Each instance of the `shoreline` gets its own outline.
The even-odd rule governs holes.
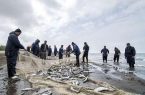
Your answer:
[[[97,69],[98,68],[104,69],[105,67],[106,69],[105,65],[101,67],[102,66],[97,65],[96,63],[90,62],[89,68],[92,72],[89,76],[91,80],[94,80],[108,83],[118,88],[119,89],[129,92],[130,92],[138,94],[143,94],[145,91],[144,92],[145,84],[145,80],[141,79],[137,77],[132,74],[121,73],[117,71],[115,72],[117,73],[113,73],[113,75],[118,76],[123,78],[124,76],[124,78],[122,81],[121,79],[110,76],[110,74],[104,73],[103,69],[102,71],[101,71]],[[33,70],[32,69],[30,73],[30,69],[26,70],[24,70],[25,68],[18,68],[25,64],[25,61],[30,61],[30,58],[28,57],[25,58],[24,56],[27,56],[25,55],[26,54],[22,55],[20,60],[22,60],[18,62],[19,66],[18,64],[17,69],[20,75],[22,74],[26,79],[30,82],[30,81],[33,82],[32,79],[34,79],[30,76],[33,74],[37,71],[41,70],[40,69],[44,69],[45,68],[43,67],[48,68],[43,71],[48,70],[49,66],[48,67],[46,66],[42,67],[39,69],[34,69],[35,68],[39,67],[40,66],[35,66],[37,64],[42,64],[42,61],[37,63],[29,64],[29,65],[28,67],[26,66],[26,68],[30,68],[29,67],[30,65],[34,67]],[[56,66],[58,64],[58,60],[46,60],[48,61],[49,65],[54,65],[54,62]],[[27,71],[25,72],[20,72],[20,69],[22,69],[22,71]],[[129,80],[126,78],[132,77]],[[98,67],[97,68],[93,68],[96,66]],[[96,65],[94,67],[92,65]],[[39,61],[41,60],[39,59],[38,59]],[[45,63],[46,65],[47,63],[47,62]],[[111,70],[113,68],[112,66]],[[36,84],[34,83],[33,83],[31,84]],[[38,88],[40,86],[39,84]],[[60,95],[58,94],[57,94],[55,95]],[[26,64],[28,64],[27,62]],[[36,87],[35,85],[34,87]],[[92,71],[93,70],[95,71]]]
[[[132,71],[130,72],[129,70],[128,72],[119,72],[119,71],[115,70],[115,72],[111,72],[111,73],[109,73],[109,69],[107,69],[106,68],[104,69],[103,67],[101,67],[102,71],[99,70],[99,71],[96,71],[96,74],[95,75],[96,77],[94,77],[93,73],[91,77],[96,80],[102,80],[102,81],[105,81],[108,82],[110,84],[118,88],[128,92],[132,92],[137,94],[143,94],[144,95],[145,94],[145,89],[144,88],[145,88],[145,80],[144,79],[142,79],[136,76],[134,73],[134,72],[132,72]],[[115,68],[113,68],[113,65],[111,69],[115,69]],[[93,65],[94,63],[92,63]],[[97,64],[95,64],[96,66]],[[105,72],[107,72],[106,74]],[[107,70],[108,70],[108,73]],[[106,71],[105,70],[106,69]],[[110,70],[110,71],[112,71]],[[107,64],[108,65],[108,64]],[[104,71],[103,70],[104,70]]]
[[[21,95],[21,93],[22,95],[21,90],[25,88],[31,87],[31,84],[26,80],[22,78],[20,78],[21,80],[16,82],[8,79],[7,72],[6,57],[5,59],[4,52],[0,52],[0,85],[1,83],[0,88],[0,95]],[[28,93],[27,95],[32,95]]]

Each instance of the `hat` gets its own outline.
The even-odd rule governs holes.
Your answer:
[[[40,42],[39,38],[38,40],[37,38],[36,42]]]
[[[14,31],[16,32],[20,32],[21,33],[22,32],[19,28]]]
[[[72,44],[75,44],[73,41]]]
[[[127,43],[127,45],[130,45],[130,43]]]

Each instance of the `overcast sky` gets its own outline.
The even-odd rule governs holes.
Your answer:
[[[123,53],[127,42],[129,42],[135,47],[137,52],[145,52],[145,0],[0,0],[0,44],[5,45],[8,37],[9,33],[19,27],[23,32],[19,38],[22,44],[26,45],[24,46],[30,45],[38,38],[40,39],[42,44],[46,39],[49,45],[57,45],[59,48],[61,44],[66,46],[73,41],[79,45],[81,50],[83,46],[83,42],[87,42],[90,46],[90,52],[100,52],[105,44],[112,53],[115,46],[117,46]]]

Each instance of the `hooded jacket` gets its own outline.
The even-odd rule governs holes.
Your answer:
[[[77,56],[79,56],[81,53],[79,48],[75,43],[73,46],[73,51],[72,52]]]
[[[32,46],[31,50],[34,55],[38,56],[39,54],[40,49],[39,46],[39,42],[41,41],[37,40],[32,44]]]
[[[15,57],[15,59],[18,55],[19,48],[20,49],[24,49],[24,47],[20,42],[17,35],[16,36],[15,32],[11,32],[9,35],[6,46],[5,51],[5,55],[8,57]]]
[[[130,46],[128,47],[126,47],[125,50],[125,57],[132,57],[136,55],[136,51],[134,47]]]

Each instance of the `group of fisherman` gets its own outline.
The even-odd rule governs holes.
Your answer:
[[[43,59],[47,59],[47,55],[50,56],[52,55],[52,47],[47,45],[47,41],[43,41],[45,42],[40,46],[39,47],[40,40],[37,39],[32,45],[31,47],[27,47],[27,49],[25,49],[23,45],[20,42],[18,38],[22,31],[20,29],[16,29],[16,30],[10,33],[8,38],[5,50],[5,54],[7,59],[8,77],[11,78],[17,78],[17,76],[15,76],[16,72],[16,65],[19,49],[23,49],[30,52],[35,55],[38,56]],[[75,64],[78,68],[80,65],[80,56],[81,52],[80,49],[76,43],[72,42],[66,49],[65,51],[66,57],[70,57],[70,54],[73,53],[76,57],[76,64]],[[125,57],[130,68],[134,68],[135,60],[135,58],[136,52],[134,47],[129,44],[131,43],[127,43],[127,46],[125,50]],[[84,63],[86,58],[86,60],[87,64],[88,62],[89,46],[86,41],[85,43],[84,41],[83,54],[83,60],[82,62]],[[63,59],[64,51],[64,47],[65,46],[61,45],[58,51],[56,46],[55,44],[54,49],[54,56],[57,56],[58,53],[59,59]],[[105,45],[104,47],[101,51],[103,58],[103,62],[106,62],[107,64],[107,59],[109,52]],[[114,50],[115,51],[114,58],[114,62],[119,62],[119,58],[121,53],[119,49],[116,46]],[[71,45],[72,45],[73,48],[71,48]],[[47,53],[48,51],[48,55]]]
[[[135,59],[136,51],[134,47],[129,44],[131,43],[127,43],[127,45],[125,49],[125,53],[124,56],[125,54],[125,59],[126,59],[128,64],[129,64],[130,69],[134,69]],[[106,47],[105,45],[104,47],[101,51],[103,58],[103,62],[106,62],[107,64],[107,59],[109,52],[109,51]],[[121,54],[120,50],[116,47],[114,49],[115,54],[114,55],[114,64],[115,62],[119,63],[120,54]]]
[[[76,57],[76,63],[75,65],[79,67],[80,65],[79,63],[81,62],[79,61],[81,52],[79,47],[73,42],[72,41],[71,45],[68,45],[65,50],[63,45],[60,46],[59,51],[56,46],[57,45],[54,45],[54,49],[53,53],[56,58],[57,54],[60,60],[63,59],[64,54],[67,56],[65,57],[70,57],[70,54],[73,53]],[[40,46],[39,47],[40,40],[38,39],[31,45],[33,46],[29,47],[31,46],[27,47],[27,51],[28,51],[35,55],[36,56],[40,57],[42,59],[46,60],[48,55],[49,58],[50,57],[52,56],[52,50],[51,46],[49,46],[47,45],[47,41],[43,41],[45,42]],[[84,50],[83,58],[83,62],[85,62],[85,57],[88,64],[88,59],[89,47],[87,43],[88,42],[84,42],[84,46],[83,50]],[[73,49],[71,48],[73,47]],[[72,47],[71,46],[72,44]]]

